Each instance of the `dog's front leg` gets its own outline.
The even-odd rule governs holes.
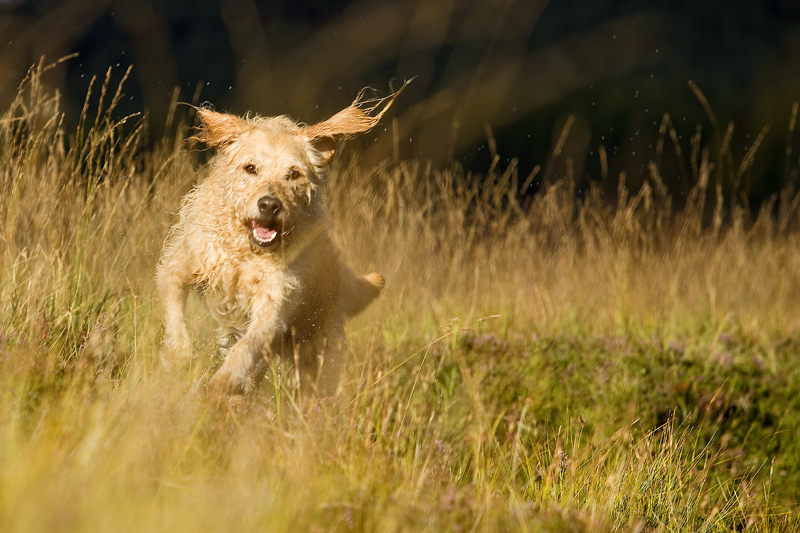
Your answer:
[[[157,285],[162,298],[164,317],[164,337],[161,352],[162,364],[169,368],[182,366],[191,359],[191,343],[184,315],[184,310],[188,293],[188,286],[185,281],[175,274],[175,271],[166,267],[161,267],[157,274]]]
[[[211,379],[209,386],[212,391],[218,394],[242,394],[246,392],[248,377],[258,373],[259,365],[263,365],[265,358],[271,356],[270,346],[276,337],[283,334],[285,330],[285,324],[280,318],[285,316],[282,307],[286,305],[286,301],[264,296],[254,308],[246,333],[231,347],[226,359],[222,366]],[[255,382],[253,386],[259,385]]]

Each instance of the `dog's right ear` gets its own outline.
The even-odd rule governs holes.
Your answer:
[[[234,140],[246,129],[247,123],[244,119],[231,114],[215,112],[208,109],[198,108],[197,111],[201,124],[198,134],[190,139],[201,142],[212,148],[223,146],[228,144]]]
[[[334,115],[327,120],[310,126],[303,127],[300,131],[308,143],[312,160],[315,166],[321,169],[330,163],[340,142],[345,139],[367,132],[377,125],[380,120],[398,96],[413,79],[404,83],[401,88],[388,96],[381,98],[367,98],[369,87],[361,90],[352,104]]]

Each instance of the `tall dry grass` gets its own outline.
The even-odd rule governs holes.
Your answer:
[[[687,151],[696,182],[685,206],[678,210],[653,164],[649,184],[630,192],[621,181],[611,202],[600,183],[577,201],[574,181],[556,182],[529,196],[513,164],[500,170],[498,157],[485,177],[397,160],[369,170],[341,162],[328,188],[335,238],[355,270],[377,269],[390,280],[385,296],[349,326],[351,355],[340,395],[313,406],[298,406],[274,367],[260,393],[239,408],[214,405],[193,391],[214,355],[202,306],[194,302],[198,366],[193,373],[176,377],[160,376],[155,361],[161,328],[151,273],[179,199],[196,178],[197,155],[182,149],[179,135],[152,148],[144,145],[145,118],[114,115],[121,92],[102,79],[92,84],[78,129],[65,132],[58,96],[42,92],[40,64],[23,81],[17,98],[0,118],[0,236],[0,397],[0,523],[4,530],[229,530],[235,528],[282,530],[613,530],[726,530],[750,527],[766,530],[790,527],[796,449],[784,447],[763,455],[764,442],[747,440],[761,420],[741,406],[740,373],[761,362],[755,380],[791,397],[786,381],[798,331],[798,199],[788,194],[757,214],[722,201],[724,176],[699,137]],[[683,377],[698,365],[702,372],[723,372],[726,381],[708,398],[702,382]],[[750,396],[764,410],[784,396]],[[795,431],[778,424],[771,435]]]
[[[798,321],[798,204],[800,197],[788,189],[755,211],[739,200],[731,185],[752,161],[753,153],[746,154],[743,161],[714,163],[699,134],[686,149],[691,160],[693,187],[680,207],[665,186],[656,163],[650,163],[650,179],[637,190],[628,190],[623,173],[610,194],[608,177],[578,194],[574,179],[546,183],[536,195],[520,195],[537,173],[550,174],[537,168],[531,176],[519,178],[514,160],[504,169],[498,169],[499,155],[486,176],[474,176],[456,167],[434,170],[417,161],[388,164],[362,175],[350,169],[335,175],[331,188],[332,206],[344,250],[386,272],[397,298],[385,298],[384,306],[413,297],[420,305],[408,306],[413,315],[430,313],[432,322],[442,324],[454,316],[473,319],[498,313],[507,321],[550,335],[572,324],[587,333],[641,331],[688,333],[700,328],[724,328],[736,325],[758,334],[797,331]],[[716,154],[722,159],[733,158],[728,151]],[[661,130],[670,130],[666,116]],[[733,204],[722,190],[735,197]]]

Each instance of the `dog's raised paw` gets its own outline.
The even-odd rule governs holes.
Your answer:
[[[380,274],[376,272],[372,272],[364,276],[363,279],[371,285],[378,291],[384,290],[385,286],[385,278]]]

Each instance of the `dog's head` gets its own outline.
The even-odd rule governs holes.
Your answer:
[[[225,203],[247,237],[254,252],[265,252],[280,243],[288,244],[299,235],[323,224],[325,219],[320,194],[326,171],[340,142],[349,137],[368,131],[376,125],[400,91],[388,97],[374,100],[363,100],[363,91],[354,103],[327,120],[310,126],[300,125],[287,117],[243,117],[198,108],[201,125],[199,133],[193,138],[219,151],[212,163],[211,177],[219,182]]]

